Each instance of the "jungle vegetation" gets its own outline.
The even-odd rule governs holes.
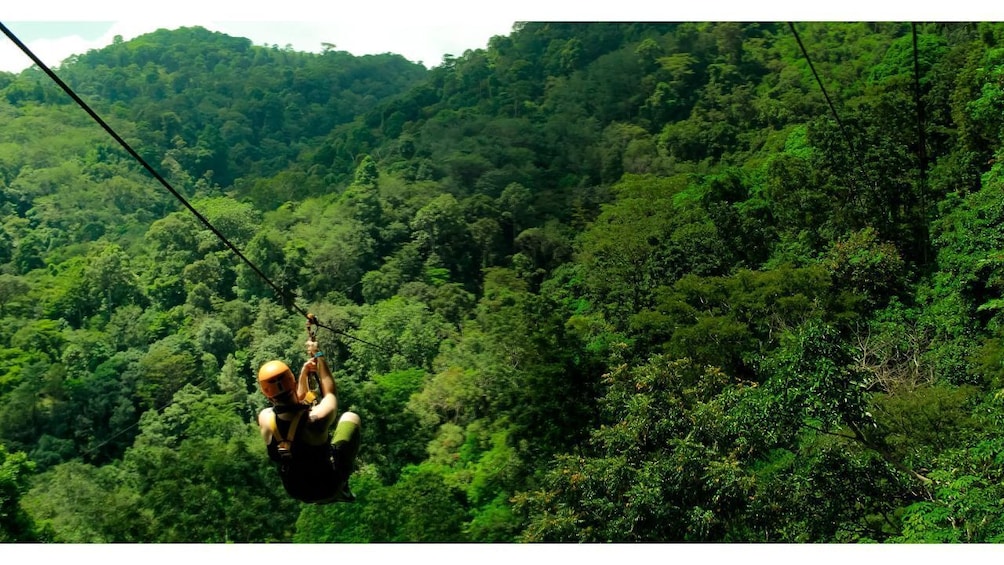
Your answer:
[[[321,346],[337,370],[340,408],[361,414],[363,435],[352,504],[305,506],[286,498],[253,422],[266,401],[255,389],[256,367],[272,357],[303,363],[304,320],[120,147],[38,68],[0,78],[0,542],[625,542],[648,541],[842,543],[1002,542],[1004,532],[1004,23],[570,23],[518,22],[510,32],[429,69],[392,54],[358,57],[333,49],[313,55],[194,28],[163,30],[73,57],[57,66],[57,73],[264,273],[337,332],[320,330]]]

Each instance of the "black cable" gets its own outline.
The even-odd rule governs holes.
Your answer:
[[[345,332],[319,322],[317,322],[318,327],[326,329],[334,333],[358,342],[375,347],[389,353],[398,353],[401,351],[395,348],[394,349],[359,338]]]
[[[865,159],[858,151],[847,132],[832,101],[829,96],[811,60],[805,47],[792,22],[787,23],[800,48],[804,57],[808,64],[813,75],[829,106],[834,118],[854,160],[854,165],[851,167],[863,178],[865,182],[871,185],[873,189],[877,189],[878,183],[874,177],[871,170],[865,167]],[[852,196],[852,198],[857,198],[857,196]]]
[[[797,32],[793,23],[788,21],[788,25],[797,42],[808,65],[819,86],[830,109],[846,142],[850,148],[852,154],[857,156],[857,151],[848,134],[836,110],[834,105],[827,92]],[[864,162],[859,159],[859,163]]]
[[[306,317],[308,313],[302,308],[295,304],[293,297],[285,289],[281,288],[272,281],[231,242],[197,210],[155,169],[121,137],[62,80],[47,66],[0,21],[0,30],[13,42],[75,102],[152,175],[234,253],[277,293],[285,306]],[[353,336],[342,331],[323,325],[317,324],[337,334],[390,352],[388,348]]]

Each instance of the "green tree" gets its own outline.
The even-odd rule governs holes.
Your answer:
[[[467,514],[466,501],[462,491],[447,484],[437,469],[421,466],[405,468],[401,477],[392,487],[375,492],[369,504],[382,508],[380,528],[388,537],[379,536],[375,541],[414,542],[429,542],[444,543],[464,541],[462,529]]]
[[[34,466],[25,453],[21,452],[10,452],[0,443],[0,541],[10,543],[39,541],[36,531],[36,526],[30,515],[23,508],[22,499],[28,491],[30,479]]]
[[[216,367],[201,367],[194,345],[190,340],[178,335],[171,335],[153,344],[139,360],[139,368],[144,377],[138,384],[138,392],[147,408],[159,407],[167,403],[175,393],[187,384],[202,383],[208,370],[215,371]]]
[[[425,453],[425,445],[429,438],[428,432],[420,427],[417,415],[406,409],[411,396],[423,388],[426,373],[418,369],[409,369],[375,376],[361,386],[358,404],[353,408],[366,423],[365,441],[366,447],[365,459],[373,463],[384,483],[393,483],[405,466],[420,463]]]
[[[30,287],[22,278],[14,275],[6,274],[0,274],[0,316],[6,315],[8,308],[17,304],[17,299],[27,293]]]
[[[647,364],[632,368],[622,366],[607,376],[608,390],[602,405],[606,421],[611,423],[592,432],[586,453],[558,455],[544,478],[541,489],[517,494],[516,507],[529,521],[521,536],[524,541],[566,542],[631,541],[708,541],[721,538],[723,527],[743,512],[752,484],[752,476],[740,467],[736,452],[726,449],[716,453],[715,443],[701,441],[713,431],[700,432],[698,426],[713,419],[714,410],[709,406],[717,395],[730,389],[741,395],[743,386],[713,367],[701,368],[686,360],[675,361],[655,356]]]
[[[189,384],[175,395],[172,404],[161,413],[147,412],[140,421],[140,434],[123,459],[123,464],[135,477],[135,487],[141,498],[141,511],[152,518],[153,542],[187,542],[246,543],[254,541],[290,541],[297,505],[285,495],[277,474],[268,461],[260,435],[236,414],[232,401],[226,396],[209,395]],[[272,516],[274,520],[259,520],[264,513]],[[277,528],[274,524],[289,524],[289,529]]]
[[[31,491],[26,495],[24,504],[34,518],[52,532],[52,541],[66,543],[134,543],[148,541],[153,537],[152,516],[143,510],[139,494],[135,491],[135,478],[115,465],[96,467],[73,460],[57,466],[36,477]]]
[[[95,298],[94,302],[99,303],[102,311],[107,314],[120,306],[138,300],[141,295],[133,273],[129,258],[123,250],[116,245],[110,245],[102,250],[100,254],[94,256],[84,274],[93,290],[100,298]]]
[[[352,332],[353,336],[365,341],[351,341],[348,345],[351,355],[344,367],[360,379],[378,374],[415,368],[430,369],[439,348],[439,344],[447,330],[447,324],[441,317],[431,312],[427,305],[396,296],[367,308],[360,320],[358,329]]]
[[[238,295],[243,301],[255,298],[270,298],[282,301],[290,299],[295,295],[299,284],[300,269],[296,262],[287,260],[285,239],[276,229],[265,229],[257,233],[251,240],[244,254],[249,261],[260,269],[262,274],[279,289],[274,288],[257,272],[246,264],[241,264],[237,269],[236,287]]]

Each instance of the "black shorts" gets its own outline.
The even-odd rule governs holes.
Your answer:
[[[313,503],[329,501],[337,495],[349,478],[353,470],[354,460],[359,447],[360,437],[358,426],[354,422],[340,421],[335,430],[331,445],[317,451],[315,456],[282,465],[280,469],[280,476],[286,491],[292,497],[303,502]]]

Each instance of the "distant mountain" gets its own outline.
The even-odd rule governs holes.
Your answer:
[[[191,155],[180,164],[196,179],[211,171],[214,182],[227,187],[237,178],[276,173],[314,140],[426,79],[428,70],[395,54],[357,56],[333,50],[318,54],[252,45],[251,41],[196,27],[169,30],[161,30],[86,53],[64,63],[58,73],[82,98],[94,107],[135,123],[143,148],[152,155],[172,149],[186,148]]]

